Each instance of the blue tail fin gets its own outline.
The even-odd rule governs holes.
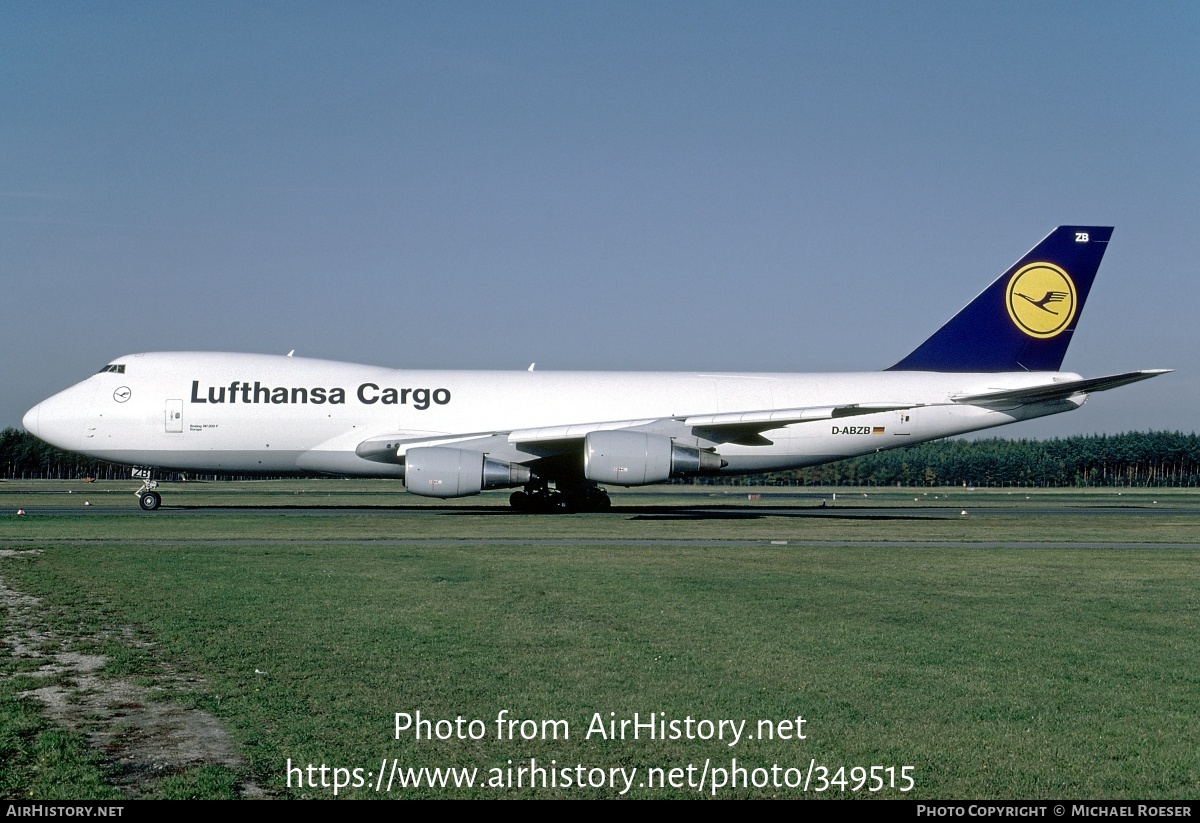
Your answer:
[[[1061,226],[1052,232],[926,341],[888,370],[948,372],[1055,371],[1059,370],[1112,232],[1112,227]]]

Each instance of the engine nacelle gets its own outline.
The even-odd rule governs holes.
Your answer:
[[[405,455],[404,487],[411,493],[424,496],[447,498],[478,494],[481,490],[519,486],[530,482],[532,475],[529,467],[489,459],[481,452],[443,447],[430,446],[408,449]]]
[[[671,477],[718,472],[726,463],[715,453],[678,445],[670,437],[663,435],[619,430],[590,432],[584,438],[584,474],[588,480],[612,485],[633,486],[664,482]]]

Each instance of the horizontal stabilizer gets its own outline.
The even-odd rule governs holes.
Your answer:
[[[1015,402],[1023,404],[1065,399],[1076,394],[1103,391],[1148,379],[1172,371],[1168,369],[1138,371],[1095,378],[1074,380],[1020,389],[991,392],[953,397],[955,403],[970,405],[984,405]]]

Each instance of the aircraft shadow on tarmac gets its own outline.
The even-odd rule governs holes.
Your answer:
[[[753,520],[773,517],[815,518],[849,520],[942,520],[957,516],[957,512],[938,508],[922,510],[877,508],[786,507],[782,506],[758,509],[716,505],[712,506],[616,506],[600,514],[636,520]],[[442,516],[517,516],[534,517],[547,515],[524,512],[510,508],[461,506],[443,508],[430,506],[334,506],[312,505],[277,507],[268,506],[205,505],[201,506],[164,506],[159,510],[198,513],[256,513],[319,512],[327,514],[346,513],[419,514]]]

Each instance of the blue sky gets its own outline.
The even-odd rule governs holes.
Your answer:
[[[285,352],[408,368],[578,369],[785,371],[865,370],[886,367],[907,353],[1057,224],[1115,225],[1116,230],[1064,367],[1091,376],[1141,368],[1177,368],[1174,375],[1093,397],[1082,411],[999,431],[1010,437],[1147,429],[1196,430],[1200,235],[1200,7],[1194,3],[1122,4],[971,3],[48,3],[0,2],[0,343],[0,426],[18,425],[24,410],[126,352],[162,350]]]

